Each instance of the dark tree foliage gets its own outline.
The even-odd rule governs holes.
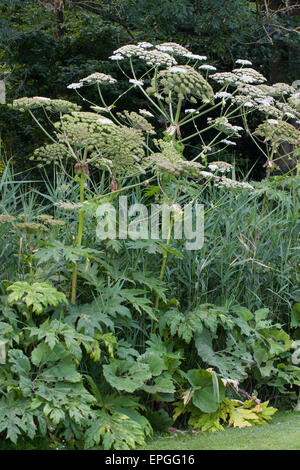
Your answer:
[[[154,42],[173,41],[189,47],[192,52],[207,55],[209,62],[223,70],[231,69],[237,58],[250,59],[270,80],[292,82],[300,77],[297,22],[300,8],[296,8],[297,2],[231,0],[162,0],[158,2],[151,0],[0,0],[0,78],[6,79],[8,101],[23,96],[48,96],[75,100],[74,93],[67,89],[67,85],[93,72],[100,71],[118,76],[117,66],[106,59],[112,51],[124,44],[146,40]],[[19,116],[0,105],[0,130],[6,153],[22,157],[30,153],[39,140],[39,132],[28,118]],[[126,85],[121,83],[111,92],[116,94]],[[123,100],[122,105],[129,108],[131,104]],[[89,100],[97,99],[90,91]],[[244,158],[243,165],[248,160]]]

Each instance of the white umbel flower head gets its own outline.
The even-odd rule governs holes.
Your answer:
[[[294,114],[287,112],[285,112],[285,116],[290,117],[288,118],[296,119],[296,116]]]
[[[245,65],[250,65],[251,67],[252,63],[252,62],[248,60],[239,59],[235,61],[236,64]]]
[[[184,47],[176,43],[170,42],[166,42],[156,46],[156,49],[162,52],[166,52],[172,54],[181,56],[185,56],[190,53],[190,51]]]
[[[205,177],[206,178],[210,178],[210,177],[214,178],[215,176],[213,173],[205,171],[200,171],[201,176]]]
[[[195,54],[189,53],[188,53],[184,56],[191,59],[200,60],[207,60],[207,56],[203,56]]]
[[[47,102],[47,103],[51,102],[51,99],[46,97],[42,97],[36,96],[31,99],[34,100],[35,100],[43,102]]]
[[[226,139],[222,139],[224,140],[221,140],[221,142],[227,145],[231,145],[235,146],[238,145],[234,142]]]
[[[136,86],[143,86],[144,84],[144,82],[142,81],[137,80],[133,79],[131,79],[130,78],[129,83],[131,83]]]
[[[199,111],[197,111],[193,108],[189,108],[191,109],[186,109],[185,111],[186,115],[188,113],[192,113],[196,112],[196,114],[199,114]]]
[[[110,60],[124,60],[124,58],[121,54],[117,53],[118,54],[115,54],[109,57]]]
[[[142,42],[138,43],[138,46],[144,48],[142,49],[146,49],[154,47],[153,44],[152,44],[148,42]]]
[[[167,67],[178,64],[174,58],[171,54],[161,51],[157,49],[153,49],[149,50],[141,49],[143,52],[139,54],[139,58],[146,61],[147,65],[158,67],[163,67],[161,66]]]
[[[254,107],[254,104],[249,101],[245,101],[247,102],[243,103],[244,108],[245,107],[250,107],[248,108]]]
[[[235,69],[234,68],[233,72],[238,78],[242,83],[251,84],[251,83],[260,84],[261,84],[268,80],[260,73],[254,69],[249,67],[245,68],[241,67],[243,68]]]
[[[154,117],[154,115],[150,112],[144,109],[139,109],[139,113],[146,116],[150,117]]]
[[[143,50],[144,49],[139,46],[130,44],[128,45],[122,46],[122,47],[114,51],[113,53],[114,57],[116,55],[120,55],[127,58],[134,56],[139,56],[139,55]]]
[[[226,98],[224,99],[231,97],[232,95],[231,93],[223,91],[224,92],[219,92],[215,94],[215,98],[221,98],[219,99],[223,98],[222,99]]]
[[[250,189],[254,189],[252,185],[246,182],[241,182],[227,178],[224,176],[223,175],[219,181],[215,184],[215,186],[222,187],[222,186],[232,188]]]
[[[218,170],[218,166],[214,164],[209,164],[208,166],[211,171],[215,171]]]
[[[113,121],[105,117],[102,117],[98,119],[97,120],[96,122],[102,125],[112,125],[114,124]]]
[[[187,69],[182,66],[173,66],[168,69],[169,72],[178,73],[182,73],[186,74],[187,73]]]
[[[94,73],[82,79],[80,79],[80,82],[84,85],[91,85],[96,83],[103,84],[112,84],[118,81],[109,75],[103,73],[97,72]]]
[[[82,87],[84,85],[81,83],[72,83],[68,85],[67,88],[70,89],[77,89]]]
[[[90,108],[95,110],[97,112],[110,112],[111,110],[111,106],[107,107],[91,106],[90,107]]]
[[[230,172],[233,167],[230,163],[222,161],[215,161],[217,162],[212,162],[208,164],[208,168],[212,171],[219,171],[222,173]]]
[[[199,69],[200,70],[215,71],[217,70],[217,68],[208,64],[204,64],[200,66]]]
[[[159,45],[155,47],[157,48],[156,49],[161,51],[164,52],[173,52],[173,48],[170,46]]]

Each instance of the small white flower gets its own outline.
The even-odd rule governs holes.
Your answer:
[[[117,80],[112,77],[109,75],[103,73],[97,72],[94,73],[82,79],[80,79],[80,82],[84,85],[90,85],[98,83],[99,84],[111,84],[116,83]]]
[[[168,71],[176,73],[180,72],[181,73],[185,73],[183,74],[187,73],[187,69],[183,68],[185,67],[177,66],[173,66],[168,69]]]
[[[222,161],[216,161],[218,162],[213,162],[209,163],[208,167],[213,171],[219,170],[221,173],[225,173],[231,171],[232,167],[232,166],[230,163]]]
[[[266,97],[262,98],[257,97],[256,100],[259,104],[261,104],[265,106],[271,106],[274,101],[274,98],[270,97]]]
[[[215,171],[218,170],[218,166],[213,164],[209,164],[208,166],[211,171]]]
[[[291,113],[287,112],[286,111],[285,116],[286,116],[290,118],[294,119],[297,117]]]
[[[240,182],[240,184],[239,182],[240,186],[248,189],[254,189],[254,187],[250,184],[246,182]]]
[[[217,69],[217,68],[208,64],[204,64],[200,66],[199,69],[201,70],[216,71]]]
[[[115,54],[109,57],[110,60],[123,60],[124,58],[121,54],[117,53],[118,54]]]
[[[184,55],[185,57],[197,60],[207,60],[207,56],[202,56],[190,53],[188,53]]]
[[[278,124],[278,120],[273,119],[269,119],[266,121],[270,124]]]
[[[94,111],[105,112],[110,112],[111,108],[112,107],[105,107],[107,108],[103,107],[95,106],[90,106],[90,108],[96,110]]]
[[[68,85],[67,88],[70,89],[77,89],[82,87],[84,85],[81,83],[72,83]]]
[[[154,117],[154,115],[150,112],[144,109],[139,109],[139,113],[143,115],[149,116],[150,117]]]
[[[217,98],[227,98],[232,96],[232,94],[224,91],[225,92],[220,92],[216,93],[214,97]]]
[[[144,84],[144,82],[142,81],[137,80],[133,79],[130,79],[129,82],[130,83],[134,84],[136,86],[143,86]]]
[[[205,177],[214,177],[214,174],[206,171],[200,171],[200,174]]]
[[[249,75],[241,75],[239,78],[242,82],[247,83],[254,83],[256,80],[252,77]]]
[[[247,65],[252,65],[252,62],[248,60],[245,60],[239,59],[235,61],[236,64]]]
[[[186,108],[185,113],[192,113],[196,112],[196,114],[199,114],[199,111],[197,111],[193,108],[189,108],[191,109],[187,109]]]
[[[157,49],[164,52],[172,52],[175,50],[172,47],[168,46],[158,45],[160,46],[156,46],[156,50]]]
[[[51,100],[50,98],[44,97],[35,96],[35,97],[32,98],[32,99],[41,101],[50,102]]]
[[[243,104],[244,107],[250,107],[248,108],[253,107],[254,107],[254,104],[249,101],[244,103]]]
[[[244,130],[243,127],[237,126],[232,126],[233,129],[237,131],[242,130]]]
[[[223,176],[215,185],[215,186],[222,187],[230,187],[237,188],[254,189],[253,186],[246,182],[241,182],[234,180],[232,180]]]
[[[114,124],[112,123],[114,122],[109,119],[105,117],[100,117],[102,118],[99,118],[96,122],[103,125],[109,125]]]
[[[145,49],[150,48],[154,47],[153,46],[151,43],[147,42],[142,42],[138,43],[138,45],[139,46]]]
[[[238,145],[234,142],[229,140],[224,139],[222,140],[221,141],[221,142],[227,145],[232,145],[234,146]]]

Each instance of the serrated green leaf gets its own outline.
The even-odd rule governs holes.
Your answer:
[[[121,360],[116,360],[108,364],[103,366],[103,373],[105,378],[110,385],[118,390],[123,390],[132,393],[139,388],[143,386],[146,381],[151,378],[151,374],[149,365],[138,362],[129,361]]]

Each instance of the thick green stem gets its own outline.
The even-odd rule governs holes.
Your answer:
[[[183,99],[179,98],[178,105],[177,104],[177,109],[175,119],[175,124],[178,124],[179,120],[180,114],[182,104],[182,100]]]
[[[74,304],[76,303],[77,284],[78,266],[78,261],[73,264],[72,280],[71,289],[71,303]],[[76,245],[78,247],[81,245],[82,241],[84,222],[84,217],[85,213],[84,209],[80,209],[78,221],[78,225]],[[80,175],[80,203],[84,203],[84,193],[85,173],[82,167]],[[85,162],[87,154],[87,149],[85,149],[83,162]]]
[[[32,246],[31,248],[32,242],[32,236],[30,233],[29,238],[29,267],[30,283],[33,281],[33,259]]]
[[[163,259],[161,267],[160,276],[159,278],[161,282],[162,281],[164,274],[165,271],[168,254],[167,250],[164,249],[163,254]],[[166,243],[167,247],[170,243],[172,230],[174,222],[174,218],[172,215],[171,219],[167,238]],[[158,309],[159,301],[159,296],[157,293],[156,298],[155,305],[155,309]],[[176,201],[178,192],[178,187],[177,185],[173,201],[173,205]]]

